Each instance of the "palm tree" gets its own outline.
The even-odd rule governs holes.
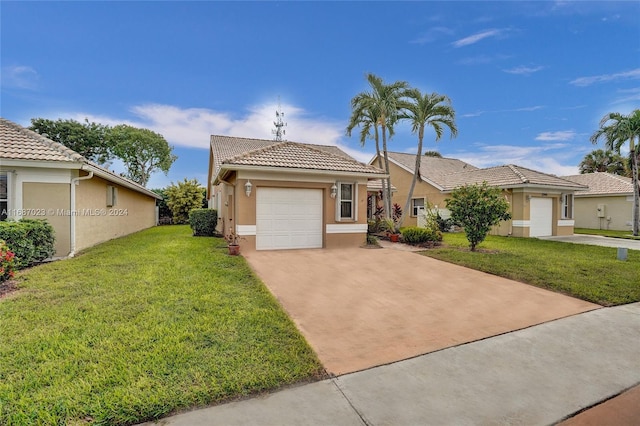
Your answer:
[[[437,93],[428,93],[422,94],[419,89],[410,89],[406,91],[406,95],[411,101],[406,105],[400,118],[410,120],[412,127],[412,132],[418,134],[418,144],[413,177],[401,219],[400,220],[400,225],[403,223],[406,213],[410,208],[411,201],[416,183],[420,175],[420,167],[422,159],[422,151],[424,134],[426,126],[432,126],[436,134],[436,142],[441,138],[445,128],[449,129],[452,138],[457,135],[457,127],[455,123],[455,111],[451,105],[450,99],[445,95],[441,95]]]
[[[602,118],[599,124],[599,128],[590,138],[591,142],[595,144],[603,138],[606,148],[620,154],[621,147],[628,141],[629,145],[630,155],[632,159],[631,165],[632,165],[631,175],[634,191],[633,224],[633,235],[638,236],[640,224],[640,184],[638,174],[638,154],[636,151],[636,137],[640,143],[640,108],[625,116],[619,113],[609,113]]]
[[[380,159],[379,133],[382,137],[382,154],[384,158],[384,170],[389,175],[389,164],[387,148],[387,136],[392,137],[394,133],[394,126],[397,121],[399,112],[403,107],[403,96],[408,87],[408,83],[400,81],[386,85],[380,77],[370,73],[366,77],[371,88],[371,92],[364,92],[357,95],[351,100],[352,114],[346,131],[349,136],[353,128],[358,125],[362,126],[361,137],[361,144],[367,137],[371,137],[371,126],[373,126],[377,153]],[[391,185],[390,178],[383,182],[383,198],[385,206],[385,216],[390,218],[391,210]]]
[[[610,150],[597,149],[586,155],[585,156],[579,165],[579,170],[581,174],[584,174],[598,172],[606,172],[622,176],[630,177],[630,169],[627,168],[625,159],[620,155]]]

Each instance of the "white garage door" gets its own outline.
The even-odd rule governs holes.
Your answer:
[[[322,190],[316,189],[268,188],[258,188],[256,198],[256,250],[282,249],[321,248],[323,240],[322,225]]]
[[[530,203],[530,237],[548,236],[552,235],[552,198],[531,198]]]

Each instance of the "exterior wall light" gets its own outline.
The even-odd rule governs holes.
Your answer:
[[[247,180],[247,181],[244,186],[246,195],[248,198],[251,194],[252,190],[252,186],[253,186],[250,181],[251,180]]]
[[[335,199],[337,194],[337,187],[335,183],[331,186],[331,192],[330,194],[331,198]]]

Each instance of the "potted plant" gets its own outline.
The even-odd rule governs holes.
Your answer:
[[[229,228],[229,233],[224,236],[224,238],[228,243],[228,247],[229,255],[239,255],[240,249],[239,242],[241,238],[238,234],[234,232],[232,228]]]
[[[385,227],[387,231],[388,236],[391,242],[397,242],[399,241],[400,233],[399,227],[396,221],[395,221],[391,218],[385,218],[384,221]]]

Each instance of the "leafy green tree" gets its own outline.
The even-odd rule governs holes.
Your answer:
[[[171,210],[167,204],[167,197],[166,189],[154,189],[150,190],[163,198],[157,201],[157,205],[159,210],[159,215],[162,223],[162,218],[171,218],[172,214]]]
[[[361,123],[363,130],[373,125],[375,129],[376,146],[379,154],[379,147],[378,134],[382,135],[382,152],[384,159],[384,170],[389,174],[389,163],[387,147],[387,133],[391,138],[394,133],[394,126],[404,105],[404,94],[408,87],[408,82],[399,81],[386,85],[381,78],[369,72],[366,77],[371,88],[371,92],[364,92],[357,95],[351,100],[352,113],[346,133],[350,135],[351,130]],[[389,177],[383,185],[383,198],[385,206],[385,216],[390,218],[391,210],[391,183]],[[364,140],[361,132],[361,142]],[[365,136],[371,133],[366,131]],[[380,128],[379,134],[377,128]]]
[[[422,156],[429,157],[444,158],[440,152],[432,150],[429,151],[425,151]]]
[[[422,94],[419,89],[409,89],[404,94],[411,100],[405,107],[403,112],[400,116],[401,119],[408,119],[411,123],[413,133],[417,133],[418,137],[418,143],[413,176],[405,204],[404,213],[399,221],[399,225],[401,226],[411,206],[411,201],[417,180],[420,176],[420,169],[422,157],[423,143],[424,134],[426,125],[432,127],[436,134],[435,140],[438,141],[444,132],[445,128],[449,129],[452,138],[457,135],[457,127],[455,123],[455,111],[451,105],[451,100],[446,96],[435,93],[428,93]]]
[[[127,170],[123,175],[145,187],[150,177],[153,172],[160,170],[167,174],[172,164],[178,158],[172,152],[173,148],[168,143],[163,136],[148,129],[137,128],[124,124],[113,127],[109,132],[110,146],[111,152],[122,160]]]
[[[88,121],[86,118],[83,123],[70,119],[65,120],[59,119],[55,121],[43,118],[32,118],[30,129],[54,141],[62,144],[90,160],[100,164],[103,164],[112,158],[109,148],[110,148],[107,136],[109,130],[108,126]]]
[[[501,188],[490,186],[485,181],[481,184],[467,185],[457,188],[452,192],[451,197],[445,200],[448,208],[451,213],[451,219],[463,226],[466,236],[470,244],[471,251],[476,251],[476,246],[484,240],[492,227],[500,223],[500,221],[507,220],[511,218],[509,202],[502,196]]]
[[[174,224],[185,224],[189,223],[189,214],[191,210],[202,208],[203,202],[203,194],[202,187],[196,179],[189,180],[185,179],[176,185],[173,183],[164,190],[167,197],[166,202],[172,213]]]
[[[630,177],[630,171],[627,167],[625,158],[618,154],[610,150],[597,149],[586,155],[585,156],[579,165],[579,170],[581,174],[600,172],[606,172],[622,176]]]
[[[622,146],[628,141],[629,147],[631,162],[631,176],[634,190],[633,217],[632,223],[634,236],[638,236],[640,225],[640,185],[638,164],[640,152],[636,152],[636,138],[640,144],[640,109],[636,109],[630,115],[625,115],[618,113],[610,113],[605,115],[601,120],[599,124],[599,129],[592,135],[590,139],[593,144],[597,144],[600,140],[604,140],[606,148],[619,154]]]

